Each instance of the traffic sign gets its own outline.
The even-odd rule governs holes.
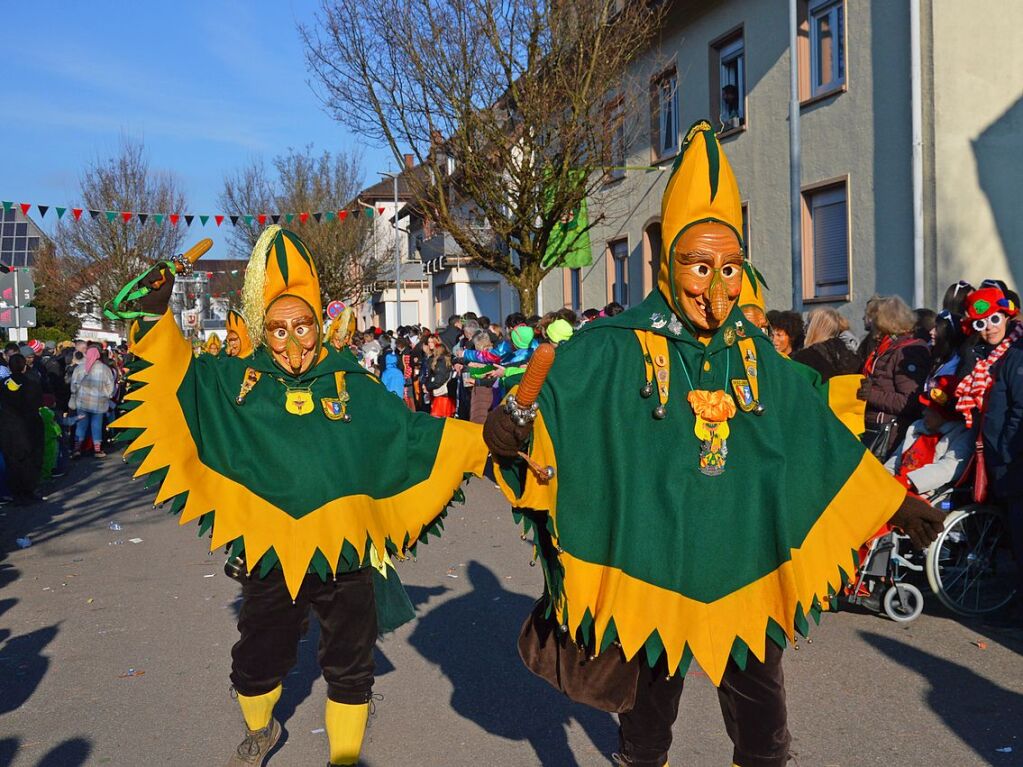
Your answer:
[[[33,277],[29,271],[16,270],[0,275],[0,303],[10,306],[28,306],[35,296],[35,287]]]
[[[37,320],[35,307],[8,307],[6,308],[0,308],[0,328],[28,328],[35,327]]]

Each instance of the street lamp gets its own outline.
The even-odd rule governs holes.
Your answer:
[[[402,325],[401,318],[401,295],[400,272],[400,245],[398,235],[398,173],[382,172],[377,172],[382,176],[392,179],[393,183],[393,197],[394,207],[393,212],[394,246],[395,285],[396,307],[396,322],[395,331]]]

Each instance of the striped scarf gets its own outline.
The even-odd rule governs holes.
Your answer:
[[[955,392],[957,399],[956,410],[963,414],[967,427],[972,429],[974,418],[974,410],[982,414],[984,410],[986,396],[993,383],[993,379],[990,371],[992,367],[1016,341],[1023,337],[1023,324],[1017,323],[1010,333],[986,358],[978,361],[972,371],[961,380]]]

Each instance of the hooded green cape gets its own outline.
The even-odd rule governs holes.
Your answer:
[[[542,466],[556,467],[555,479],[544,485],[520,463],[503,470],[499,479],[514,505],[549,512],[543,521],[527,513],[527,524],[539,524],[547,584],[558,620],[575,635],[578,630],[599,652],[617,638],[628,658],[643,649],[651,665],[664,653],[669,669],[684,672],[693,657],[717,685],[731,656],[744,666],[749,651],[762,660],[767,636],[780,644],[808,626],[806,616],[854,570],[854,551],[891,517],[906,494],[832,412],[805,368],[778,355],[765,335],[747,323],[737,308],[707,346],[677,322],[662,295],[656,291],[638,306],[615,317],[593,322],[558,348],[556,361],[542,390],[530,454]],[[738,341],[753,339],[762,415],[740,410],[730,421],[724,474],[709,477],[699,470],[700,440],[694,435],[695,417],[686,397],[691,389],[733,391],[732,381],[745,379],[748,363]],[[650,373],[639,337],[647,332],[663,339],[670,373],[664,419],[651,416],[660,398],[640,395]]]

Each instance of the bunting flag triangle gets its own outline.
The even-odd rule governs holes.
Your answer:
[[[161,226],[163,222],[165,217],[164,214],[154,214],[154,219],[156,224]]]
[[[121,216],[124,222],[128,222],[131,218],[132,216],[132,212],[126,211],[125,211],[121,213]]]
[[[117,215],[117,211],[105,211],[105,215],[108,222],[113,222]]]
[[[168,217],[172,225],[176,226],[180,218],[180,214],[172,213]]]
[[[305,224],[307,221],[309,217],[309,213],[307,212],[300,212],[299,217],[300,223]]]
[[[374,212],[373,208],[369,207],[363,209],[365,214],[367,218],[373,218]]]
[[[20,206],[23,215],[27,215],[32,205],[28,203],[21,203]]]
[[[247,226],[251,226],[251,225],[253,221],[253,216],[251,215],[244,215],[243,218],[244,221]]]
[[[49,209],[49,205],[37,205],[39,212],[41,217],[44,218]]]
[[[203,227],[204,226],[206,225],[210,217],[209,215],[201,214],[198,216]]]
[[[290,213],[287,213],[285,217],[286,222],[287,224],[291,224],[294,218],[294,214]]]
[[[92,209],[89,209],[89,213],[91,217],[94,221],[96,218],[97,220],[100,215],[100,211]]]
[[[336,214],[332,211],[328,211],[324,213],[326,220],[329,222],[334,221],[336,217]]]
[[[217,227],[220,227],[224,220],[224,216],[222,215],[215,215],[214,218]]]
[[[379,215],[383,215],[385,211],[386,208],[384,207],[379,207],[378,206],[377,211]]]
[[[148,219],[149,215],[150,214],[140,213],[136,214],[140,224],[145,225]]]
[[[229,218],[233,226],[237,226],[240,216],[238,215],[230,215]]]
[[[62,219],[62,217],[66,211],[66,208],[62,207],[56,207],[55,210],[58,217],[58,220]]]
[[[186,224],[186,226],[191,226],[191,224],[194,219],[194,215],[192,214],[186,214],[184,217]]]
[[[337,213],[339,220],[343,222],[346,218],[348,214],[348,210],[339,210]]]
[[[274,214],[269,218],[271,218],[271,222],[274,224],[279,224],[280,218],[281,218],[280,214]]]
[[[74,218],[76,221],[80,220],[81,216],[84,210],[80,208],[73,208],[72,211]]]
[[[265,226],[267,218],[267,215],[262,213],[257,215],[257,220],[260,226]]]
[[[322,213],[320,212],[314,212],[312,215],[316,222],[320,224]]]
[[[2,201],[2,204],[5,211],[9,211],[12,210],[13,206],[13,202],[9,201]]]

